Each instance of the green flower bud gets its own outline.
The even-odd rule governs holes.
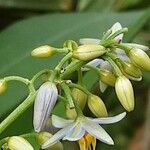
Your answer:
[[[104,69],[100,71],[100,80],[106,84],[110,86],[115,86],[116,79],[115,75],[111,72],[107,70]]]
[[[45,46],[41,46],[35,49],[31,52],[31,56],[39,58],[45,58],[53,56],[55,53],[55,48],[47,45],[43,45]]]
[[[85,45],[79,46],[77,50],[75,51],[73,51],[73,57],[80,60],[87,61],[98,57],[104,54],[105,52],[106,54],[106,50],[105,47],[104,47],[100,45],[95,45],[89,44],[91,45]]]
[[[1,80],[0,81],[0,95],[4,93],[5,92],[7,88],[7,84],[5,80],[3,79]]]
[[[38,134],[37,141],[40,146],[41,146],[48,140],[52,137],[52,134],[51,134],[47,132],[41,132]],[[57,143],[49,147],[47,150],[63,150],[63,146],[61,142],[59,140]]]
[[[106,107],[104,103],[101,99],[101,98],[95,95],[90,95],[88,98],[88,106],[92,113],[97,117],[107,117],[108,115]]]
[[[34,150],[32,146],[28,141],[21,137],[17,136],[13,136],[9,138],[7,144],[9,149],[12,150],[21,150],[19,149],[24,150]]]
[[[126,74],[127,74],[136,78],[140,78],[142,75],[142,73],[140,69],[135,66],[136,65],[129,63],[125,62],[122,64],[123,70]]]
[[[116,93],[118,98],[122,105],[126,110],[130,112],[131,111],[134,109],[134,94],[132,85],[128,78],[127,78],[124,76],[119,76],[117,79],[115,86]]]
[[[66,107],[66,117],[69,119],[75,119],[77,117],[77,113],[75,109],[76,108],[73,108],[71,109],[68,104]]]
[[[72,95],[74,99],[80,107],[82,110],[83,110],[86,104],[87,98],[87,94],[86,94],[82,91],[76,88],[75,87],[72,91]]]
[[[129,56],[133,63],[134,63],[139,67],[144,69],[150,71],[150,58],[149,57],[143,50],[139,49],[132,49],[134,50],[130,50],[129,55]]]

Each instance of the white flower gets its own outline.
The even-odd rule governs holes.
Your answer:
[[[40,132],[45,126],[49,116],[56,102],[58,96],[58,92],[57,88],[55,84],[50,82],[47,82],[43,84],[39,89],[35,100],[34,107],[34,114],[33,121],[34,129],[36,132]]]
[[[60,130],[55,134],[41,146],[43,147],[41,148],[45,149],[54,144],[61,139],[71,141],[76,141],[81,139],[85,134],[85,133],[89,133],[90,134],[99,140],[107,144],[111,145],[115,144],[114,143],[112,139],[108,134],[99,124],[108,124],[115,123],[119,121],[125,117],[126,113],[127,112],[125,112],[113,117],[101,118],[91,118],[83,116],[76,118],[76,120],[67,120],[63,118],[59,117],[55,115],[52,115],[52,122],[54,126],[58,128],[63,128]]]

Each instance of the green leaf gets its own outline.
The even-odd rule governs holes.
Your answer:
[[[111,27],[114,23],[119,21],[123,26],[129,27],[128,37],[132,37],[136,34],[129,29],[134,26],[138,32],[145,22],[144,20],[140,26],[135,26],[136,23],[145,17],[145,11],[140,12],[124,13],[116,14],[118,13],[104,14],[94,13],[72,14],[50,14],[42,16],[30,18],[19,22],[12,25],[2,32],[0,34],[0,78],[11,75],[17,75],[25,77],[30,79],[34,74],[43,69],[49,68],[53,68],[57,63],[60,60],[61,56],[55,56],[50,59],[35,59],[30,56],[30,52],[35,48],[41,45],[49,44],[55,47],[62,47],[64,41],[68,39],[77,40],[81,38],[87,37],[100,38],[105,30]],[[8,89],[6,93],[0,97],[0,122],[19,104],[24,100],[28,93],[27,89],[23,84],[12,82],[8,85]],[[29,132],[33,129],[32,124],[32,108],[24,114],[2,135],[0,137],[16,134],[14,135]],[[85,81],[87,85],[91,84],[91,80],[87,79]],[[91,78],[94,76],[90,76]]]

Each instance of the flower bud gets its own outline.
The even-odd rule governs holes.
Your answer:
[[[38,134],[37,141],[40,146],[41,146],[48,140],[52,137],[52,134],[51,134],[47,132],[41,132]],[[63,146],[61,142],[59,140],[57,143],[49,147],[47,150],[63,150]]]
[[[5,80],[3,79],[1,79],[0,82],[0,95],[4,93],[5,92],[7,88],[7,84]]]
[[[84,108],[87,100],[87,94],[86,94],[82,91],[76,88],[75,87],[72,91],[72,95],[74,99],[83,111]]]
[[[7,143],[8,145],[9,150],[21,150],[19,149],[24,150],[34,150],[30,143],[28,141],[21,137],[17,136],[13,136],[9,138]]]
[[[117,79],[115,86],[116,93],[118,98],[122,105],[126,110],[130,112],[131,111],[134,109],[134,94],[131,82],[130,83],[129,79],[124,76],[119,76]]]
[[[106,50],[105,47],[104,47],[100,45],[88,44],[90,45],[85,45],[79,46],[77,50],[73,52],[73,57],[75,57],[75,58],[80,60],[87,61],[98,57],[104,54],[105,52],[106,54]]]
[[[41,131],[44,128],[50,114],[56,102],[58,96],[58,92],[57,88],[55,84],[51,82],[45,82],[39,89],[37,93],[37,94],[34,105],[34,115],[33,120],[34,130],[37,132]]]
[[[95,95],[90,95],[88,98],[88,106],[92,113],[97,117],[107,117],[108,113],[107,115],[107,110],[105,105],[101,99],[101,98]]]
[[[43,45],[45,46],[41,46],[35,49],[31,52],[31,56],[39,58],[45,58],[53,56],[55,52],[55,48],[47,45]]]
[[[146,70],[150,71],[150,58],[149,57],[143,50],[139,49],[132,49],[134,50],[130,50],[129,55],[129,56],[133,63],[137,65],[137,66]]]
[[[123,70],[126,74],[127,74],[136,78],[140,78],[142,75],[142,73],[140,69],[135,66],[136,65],[129,63],[125,62],[122,64]]]
[[[107,70],[103,69],[101,70],[100,71],[100,80],[106,84],[111,86],[115,86],[116,79],[115,75],[111,72]]]
[[[73,108],[71,109],[68,104],[66,107],[66,117],[69,119],[75,119],[77,117],[77,113],[75,109],[76,108]]]

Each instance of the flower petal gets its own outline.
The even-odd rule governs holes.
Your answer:
[[[97,118],[91,120],[94,122],[100,124],[110,124],[118,122],[123,119],[126,115],[126,112],[124,112],[120,114],[113,117],[101,118]]]
[[[89,38],[83,38],[79,40],[79,43],[82,44],[93,44],[97,45],[101,42],[100,41],[99,39]]]
[[[48,140],[42,145],[42,149],[46,149],[56,143],[66,135],[66,133],[68,133],[72,127],[72,125],[70,125],[60,130],[55,134]]]
[[[130,59],[129,58],[124,51],[125,50],[119,49],[117,47],[116,52],[118,57],[122,60],[128,62],[130,62]]]
[[[65,128],[63,127],[70,125],[68,124],[73,123],[73,120],[68,120],[55,115],[52,115],[52,123],[54,127],[59,128]]]
[[[112,69],[112,67],[108,61],[104,61],[100,64],[100,68],[105,69],[111,71]]]
[[[120,23],[118,22],[116,22],[111,28],[112,32],[111,35],[115,33],[117,31],[121,29],[122,29],[122,27]],[[120,34],[114,38],[116,41],[121,42],[123,38],[123,34]]]
[[[100,90],[102,93],[107,89],[108,85],[101,81],[99,81]]]
[[[77,124],[75,124],[75,126],[72,131],[71,131],[62,139],[65,140],[72,141],[76,141],[80,139],[84,136],[85,132],[85,130],[83,129],[81,124],[79,123]]]
[[[105,143],[110,145],[114,145],[114,143],[112,139],[108,134],[102,127],[95,123],[90,120],[86,119],[85,120],[83,123],[83,128],[89,133],[93,136],[97,138],[99,140]]]
[[[142,45],[134,43],[122,43],[125,44],[127,46],[132,47],[130,48],[135,48],[140,49],[144,51],[150,50],[149,49],[149,47],[147,46]]]

